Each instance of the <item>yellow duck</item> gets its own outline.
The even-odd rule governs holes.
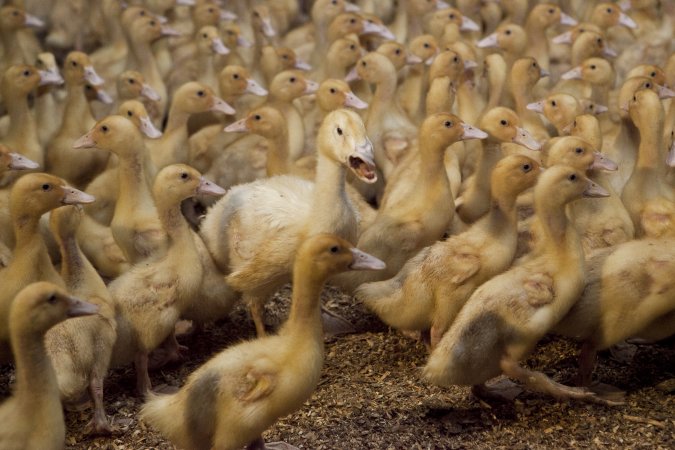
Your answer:
[[[325,282],[331,275],[348,270],[381,269],[385,264],[376,258],[358,250],[345,240],[333,235],[319,234],[305,240],[296,252],[293,268],[293,291],[291,313],[278,334],[239,344],[222,351],[190,375],[184,387],[176,395],[152,396],[143,407],[141,417],[177,445],[186,448],[216,448],[224,450],[236,450],[248,444],[248,448],[268,448],[262,439],[262,433],[279,419],[299,409],[310,396],[318,383],[323,363],[323,329],[321,320],[319,295]]]
[[[65,444],[65,426],[56,376],[45,347],[44,336],[49,329],[68,318],[96,314],[98,307],[68,295],[64,289],[53,284],[45,282],[37,282],[29,285],[20,291],[12,302],[9,319],[11,340],[16,363],[16,383],[13,395],[0,405],[0,418],[4,426],[0,430],[0,447],[4,449],[49,450],[63,449]]]

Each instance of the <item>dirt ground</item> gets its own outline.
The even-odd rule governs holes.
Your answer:
[[[428,385],[420,377],[420,368],[424,365],[426,352],[423,345],[387,328],[352,298],[328,287],[324,292],[324,304],[356,325],[357,333],[327,338],[325,365],[322,378],[315,393],[302,409],[280,421],[264,435],[268,441],[283,440],[304,449],[374,449],[529,448],[639,448],[660,449],[675,448],[675,396],[669,393],[668,380],[675,378],[675,341],[628,347],[635,352],[632,362],[619,362],[608,353],[601,354],[595,378],[628,391],[626,405],[615,407],[578,403],[560,403],[538,394],[523,392],[512,402],[500,403],[479,401],[466,387],[443,389]],[[135,395],[133,369],[112,370],[105,385],[106,411],[117,429],[113,436],[93,438],[84,435],[83,430],[90,417],[90,411],[66,413],[68,449],[174,449],[172,445],[136,418],[141,402]],[[239,307],[229,320],[209,326],[200,336],[186,336],[181,342],[190,347],[191,357],[187,363],[150,373],[154,385],[180,386],[189,373],[221,349],[255,334],[244,307]],[[551,337],[546,339],[528,360],[526,366],[541,370],[558,381],[570,384],[576,370],[576,342]],[[288,307],[290,290],[285,287],[267,307],[268,322],[273,329],[284,319]],[[0,397],[7,395],[13,371],[5,367],[0,373]]]

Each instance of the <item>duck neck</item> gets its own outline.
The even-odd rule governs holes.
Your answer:
[[[58,387],[54,370],[46,351],[44,340],[44,333],[39,333],[25,331],[12,333],[11,345],[15,356],[16,366],[16,377],[15,394],[17,398],[24,398],[29,397],[41,402],[48,401],[55,398],[58,400]]]
[[[131,152],[119,158],[118,168],[119,188],[118,200],[128,202],[134,210],[145,207],[152,204],[152,200],[147,181],[145,165],[144,148],[135,152]]]
[[[163,85],[162,77],[160,72],[150,43],[138,41],[132,38],[130,44],[132,56],[135,58],[136,66],[143,75],[148,83],[156,90],[158,86]]]
[[[493,186],[492,193],[491,207],[487,217],[487,225],[493,235],[499,235],[507,233],[515,227],[517,223],[517,217],[515,205],[516,197],[509,192],[502,195],[495,191]]]
[[[321,154],[323,150],[319,149],[312,206],[311,210],[313,218],[308,225],[307,232],[309,236],[320,233],[330,232],[338,234],[348,240],[355,238],[356,228],[353,209],[345,191],[345,178],[346,170],[343,165],[325,155]]]
[[[290,173],[289,148],[289,144],[288,131],[286,126],[282,126],[273,137],[267,137],[268,147],[266,169],[268,177]]]
[[[567,211],[564,205],[554,204],[547,201],[547,198],[535,199],[535,208],[537,215],[540,219],[542,235],[542,247],[553,251],[557,253],[563,252],[569,248],[570,244],[574,244],[572,235],[574,232],[573,227],[568,227]]]
[[[7,107],[10,119],[10,126],[6,138],[8,139],[12,139],[20,135],[33,136],[37,132],[35,120],[30,111],[26,95],[17,95],[5,93],[5,103]]]
[[[665,159],[661,157],[663,150],[663,114],[653,120],[645,121],[638,127],[640,139],[639,143],[636,167],[641,168],[657,169],[665,166],[662,161]]]
[[[85,258],[82,253],[77,242],[75,235],[70,234],[56,237],[58,241],[62,259],[61,266],[61,276],[66,284],[71,290],[73,286],[77,286],[81,283],[85,265]]]
[[[474,180],[479,183],[483,183],[487,188],[487,192],[490,192],[491,188],[490,176],[493,168],[502,157],[501,146],[501,142],[491,136],[484,141],[483,146],[480,146],[478,158],[476,164]]]
[[[445,151],[449,145],[433,137],[435,136],[422,135],[419,142],[419,149],[420,169],[418,182],[424,184],[435,184],[439,178],[447,178],[444,163]]]
[[[67,99],[63,116],[64,117],[62,126],[76,126],[83,129],[89,129],[94,120],[91,114],[85,93],[83,84],[74,84],[69,84],[67,88]]]
[[[292,332],[305,336],[309,335],[321,341],[323,334],[323,329],[321,319],[320,296],[324,284],[323,280],[317,280],[310,267],[295,267],[293,273],[293,285],[292,302],[288,320],[284,326],[283,331],[287,333]]]
[[[185,256],[185,250],[190,249],[194,250],[194,245],[188,224],[181,212],[180,202],[173,201],[169,202],[161,198],[161,196],[157,196],[156,201],[159,218],[166,232],[172,247],[178,245],[181,249],[181,254]],[[192,246],[188,245],[192,242]]]
[[[187,126],[189,118],[191,114],[181,109],[179,105],[177,105],[175,99],[171,107],[169,113],[165,131],[164,130],[164,135],[170,135],[178,133],[183,133],[187,139]]]
[[[21,46],[17,44],[18,33],[14,30],[4,30],[0,29],[0,37],[5,53],[3,56],[3,60],[9,65],[21,64],[23,59]]]
[[[44,242],[40,237],[38,232],[39,226],[39,216],[35,216],[27,214],[16,214],[12,213],[12,217],[14,217],[13,226],[16,242],[16,248],[15,253],[23,252],[26,249],[35,246],[39,246],[44,247]]]
[[[394,71],[385,74],[378,80],[371,104],[370,103],[369,115],[376,116],[376,117],[386,113],[393,106],[395,93],[397,84],[396,72]]]

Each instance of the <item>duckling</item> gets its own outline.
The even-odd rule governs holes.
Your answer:
[[[46,245],[38,230],[40,218],[43,214],[65,204],[88,203],[94,201],[94,197],[67,186],[64,180],[44,173],[30,173],[19,178],[12,187],[10,195],[10,209],[16,242],[13,253],[13,258],[9,265],[0,272],[0,282],[3,288],[0,294],[0,361],[7,361],[9,356],[9,330],[8,325],[10,306],[15,295],[28,284],[38,281],[47,281],[63,286],[63,281],[52,265]]]
[[[82,252],[77,242],[76,235],[83,213],[79,206],[66,206],[52,211],[50,217],[50,227],[59,245],[62,257],[61,274],[69,294],[82,298],[97,306],[98,314],[94,316],[66,322],[58,325],[49,330],[45,337],[47,352],[52,360],[62,399],[71,402],[79,400],[87,390],[94,405],[94,416],[86,428],[95,434],[109,433],[111,428],[106,417],[103,402],[103,382],[106,375],[116,334],[115,308],[107,288],[95,269]]]
[[[447,113],[437,113],[427,117],[420,128],[417,149],[401,162],[393,173],[386,187],[380,208],[374,221],[359,237],[358,244],[387,263],[386,271],[347,277],[338,277],[333,281],[345,291],[351,292],[364,282],[386,279],[396,274],[409,258],[422,248],[441,238],[449,226],[454,214],[454,203],[443,161],[445,152],[449,145],[465,139],[485,139],[488,134],[465,123],[457,116]]]
[[[392,63],[393,63],[396,70],[399,74],[401,79],[403,78],[402,69],[406,67],[407,65],[416,64],[423,62],[420,58],[413,54],[409,54],[404,45],[398,42],[392,41],[386,41],[379,46],[376,50],[376,52],[387,56]]]
[[[657,93],[649,89],[641,89],[635,93],[629,105],[630,116],[640,133],[640,141],[635,169],[624,187],[621,198],[632,219],[636,229],[636,237],[646,236],[651,237],[675,236],[675,192],[672,187],[665,179],[665,148],[663,140],[664,110]]]
[[[37,87],[51,82],[54,78],[48,72],[38,71],[35,67],[27,65],[16,65],[8,68],[4,73],[0,87],[3,100],[7,108],[10,119],[8,133],[2,139],[2,143],[6,145],[40,165],[44,166],[44,151],[39,141],[35,117],[28,107],[28,96]],[[2,183],[6,185],[10,180],[5,178]]]
[[[251,47],[252,43],[247,39],[244,36],[238,23],[234,22],[221,22],[219,26],[220,34],[226,47],[230,50],[229,54],[217,58],[216,63],[218,70],[220,70],[229,65],[237,65],[242,66],[246,65],[244,60],[239,51],[239,47],[246,49]]]
[[[561,11],[559,6],[549,3],[542,3],[533,7],[528,14],[524,27],[527,35],[527,45],[526,56],[533,56],[545,70],[549,70],[550,66],[548,45],[548,41],[546,37],[546,30],[551,26],[557,23],[571,26],[578,25],[575,19]]]
[[[519,194],[535,184],[539,173],[539,164],[530,158],[522,155],[510,155],[499,161],[491,173],[491,207],[488,213],[480,219],[467,231],[423,249],[403,266],[397,275],[386,281],[362,284],[356,291],[356,297],[390,326],[405,330],[431,330],[430,342],[432,350],[436,346],[474,290],[484,282],[507,269],[511,264],[516,253],[517,239],[516,199]]]
[[[72,148],[72,142],[87,131],[95,122],[85,95],[84,85],[86,81],[95,86],[101,85],[105,82],[95,71],[88,56],[81,52],[70,52],[64,63],[64,76],[68,93],[63,114],[63,119],[60,129],[47,147],[46,156],[46,166],[48,171],[65,179],[77,187],[83,187],[104,169],[110,155],[105,151],[96,148],[84,155],[80,152]]]
[[[35,60],[35,53],[31,54],[26,41],[27,36],[21,35],[21,31],[29,27],[40,27],[44,26],[44,22],[37,17],[29,14],[21,8],[14,5],[7,5],[0,8],[0,41],[4,50],[2,63],[0,63],[0,71],[4,72],[9,66],[30,63]]]
[[[56,375],[45,348],[44,335],[53,326],[69,318],[96,314],[98,310],[97,306],[68,295],[65,290],[58,286],[47,282],[40,282],[28,285],[16,295],[9,312],[10,333],[16,364],[16,384],[13,395],[0,405],[0,419],[4,424],[0,434],[0,447],[10,449],[59,449],[64,448],[65,434],[65,426]]]
[[[135,70],[126,70],[117,76],[116,85],[117,95],[119,101],[138,99],[145,101],[155,102],[160,100],[159,94],[145,80],[145,79],[141,73]]]
[[[375,84],[376,88],[365,118],[366,126],[375,150],[375,162],[384,175],[385,179],[393,172],[394,168],[416,137],[417,130],[401,109],[395,97],[397,81],[395,67],[386,56],[376,53],[369,53],[361,58],[356,65],[356,75],[367,82]]]
[[[547,77],[549,73],[541,68],[535,59],[531,57],[517,59],[513,64],[509,76],[509,84],[512,96],[514,100],[514,108],[523,123],[523,127],[532,134],[534,138],[540,141],[548,139],[549,135],[538,115],[526,107],[532,101],[532,93],[536,85],[541,78]]]
[[[38,70],[45,72],[45,78],[49,78],[50,82],[38,87],[35,93],[34,106],[35,121],[37,125],[38,139],[43,149],[47,145],[58,131],[60,126],[59,121],[53,118],[63,115],[62,105],[56,100],[54,86],[63,84],[64,80],[60,73],[55,57],[52,53],[44,52],[37,55],[35,66]]]
[[[567,166],[553,166],[541,174],[535,189],[535,210],[541,220],[544,229],[542,247],[525,261],[494,277],[479,287],[471,296],[459,313],[455,321],[432,353],[424,369],[424,377],[432,383],[444,386],[459,384],[479,385],[501,373],[519,380],[531,389],[549,394],[561,399],[575,399],[603,402],[593,393],[561,385],[541,373],[524,368],[517,363],[532,350],[538,340],[564,316],[582,292],[584,283],[583,255],[578,236],[567,217],[564,205],[581,196],[604,196],[607,192],[586,178],[582,172]]]
[[[545,99],[535,102],[529,103],[526,107],[528,110],[537,112],[543,115],[556,129],[559,135],[563,135],[566,128],[573,122],[574,118],[584,112],[578,99],[572,95],[561,93],[549,94]]]
[[[329,46],[334,40],[330,40],[327,34],[328,28],[332,22],[339,14],[358,11],[358,7],[344,0],[317,0],[313,2],[310,12],[311,19],[311,25],[308,25],[311,29],[314,42],[310,61],[313,65],[318,66],[320,60],[324,58]],[[294,36],[294,31],[290,31],[286,37],[286,45],[296,48],[290,43]],[[300,42],[303,43],[307,42],[307,32],[302,33],[303,30],[298,30],[301,34]]]
[[[337,38],[329,47],[328,47],[323,64],[318,65],[313,77],[319,80],[323,80],[327,78],[344,79],[352,66],[355,64],[362,55],[362,49],[359,44],[358,39],[351,37]]]
[[[429,13],[435,10],[447,9],[449,5],[446,2],[434,0],[429,1],[423,0],[410,0],[397,7],[395,19],[391,26],[397,42],[407,42],[423,33],[423,18]]]
[[[384,262],[353,247],[348,241],[332,235],[320,234],[306,239],[300,246],[294,259],[292,307],[289,318],[276,335],[238,344],[221,352],[191,374],[186,383],[176,394],[159,396],[151,395],[141,411],[141,417],[175,444],[187,448],[215,448],[233,450],[248,444],[248,448],[264,448],[262,433],[281,417],[285,416],[300,408],[310,396],[318,383],[323,363],[323,329],[320,317],[320,293],[325,282],[331,275],[349,270],[380,269],[384,267]]]
[[[606,59],[594,57],[583,61],[581,65],[572,68],[560,77],[564,80],[581,80],[589,87],[581,92],[572,88],[563,90],[558,86],[556,91],[568,93],[575,95],[579,98],[588,98],[597,103],[605,105],[609,105],[609,93],[615,82],[615,75],[611,65]]]
[[[468,17],[462,14],[457,8],[447,7],[442,9],[434,11],[431,15],[426,24],[425,31],[433,35],[441,43],[441,37],[448,23],[453,23],[458,27],[459,31],[479,31],[480,29],[479,25]]]
[[[490,174],[494,166],[502,157],[501,144],[511,142],[523,146],[531,150],[539,150],[541,146],[527,131],[520,126],[520,120],[518,116],[513,110],[502,107],[498,107],[488,111],[481,119],[478,126],[489,135],[481,148],[474,174],[467,182],[467,186],[457,208],[457,215],[466,223],[473,223],[490,210]]]
[[[348,167],[358,178],[371,183],[376,181],[371,144],[362,121],[354,111],[339,109],[327,115],[319,131],[317,142],[317,165],[315,184],[290,176],[280,176],[237,186],[207,212],[200,233],[218,266],[225,273],[230,272],[226,280],[235,289],[241,292],[250,309],[259,337],[265,333],[262,317],[262,308],[266,299],[287,281],[293,252],[303,237],[329,231],[355,241],[357,236],[357,220],[351,203],[345,193],[345,175]]]
[[[628,338],[639,336],[657,340],[665,338],[673,334],[672,320],[670,326],[661,326],[662,320],[671,317],[675,308],[673,286],[670,281],[672,272],[675,267],[675,241],[671,238],[644,238],[623,243],[614,247],[610,251],[597,254],[588,262],[589,268],[585,289],[581,297],[568,313],[554,328],[554,332],[585,341],[579,356],[579,385],[586,386],[590,385],[595,362],[596,353]]]
[[[431,64],[428,75],[429,84],[426,95],[425,109],[427,115],[454,110],[453,109],[457,87],[460,82],[460,78],[465,68],[464,62],[459,54],[451,50],[445,50],[436,55]]]
[[[406,76],[402,82],[398,89],[398,99],[402,109],[415,124],[421,123],[423,119],[425,95],[428,90],[429,82],[428,76],[429,68],[438,52],[438,45],[435,38],[429,34],[426,34],[415,37],[409,44],[409,52],[417,57],[422,61],[411,65]]]
[[[179,164],[165,167],[158,174],[152,187],[159,217],[170,242],[167,251],[133,267],[109,285],[110,293],[131,327],[134,340],[137,387],[139,394],[145,394],[151,387],[148,371],[148,353],[160,346],[164,340],[173,336],[174,327],[184,310],[196,300],[203,277],[203,267],[187,222],[181,215],[180,204],[183,200],[198,194],[222,195],[225,191],[202,177],[197,171],[185,165]]]
[[[118,157],[118,192],[110,227],[114,238],[128,262],[135,264],[156,254],[162,254],[166,247],[166,237],[160,223],[149,188],[147,175],[148,165],[145,146],[141,132],[131,121],[121,116],[108,116],[96,124],[89,132],[78,139],[72,146],[76,149],[87,149],[95,147],[112,152]]]
[[[148,142],[148,148],[154,165],[158,170],[172,163],[186,163],[188,159],[188,120],[192,114],[211,111],[232,115],[236,112],[231,106],[217,96],[211,88],[201,83],[189,81],[176,90],[172,101],[167,123],[161,138]]]
[[[260,68],[265,85],[269,85],[277,74],[285,70],[289,70],[296,69],[306,71],[311,70],[311,66],[298,57],[293,49],[286,47],[282,47],[264,46],[262,50],[261,58],[259,62]]]
[[[522,57],[526,49],[527,41],[527,36],[525,30],[519,25],[512,23],[506,23],[499,26],[494,32],[477,42],[476,47],[489,49],[496,48],[501,50],[508,67],[512,65],[515,60]]]

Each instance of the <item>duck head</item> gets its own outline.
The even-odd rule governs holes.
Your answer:
[[[95,199],[94,197],[67,185],[63,179],[46,173],[29,173],[18,179],[12,187],[10,194],[10,208],[13,217],[20,217],[25,214],[34,217],[38,217],[47,212],[63,205],[92,203]]]
[[[156,202],[166,204],[177,205],[184,200],[199,195],[205,195],[220,196],[225,194],[226,190],[203,177],[196,169],[184,164],[174,164],[165,167],[158,173],[153,184],[153,192]]]
[[[342,80],[332,79],[326,79],[321,83],[317,92],[317,103],[323,111],[330,111],[344,107],[351,107],[357,109],[364,109],[368,107],[368,104],[356,96],[351,90],[348,84]]]
[[[118,95],[120,99],[132,99],[142,97],[144,97],[152,101],[159,101],[161,96],[148,84],[145,81],[144,77],[140,72],[133,70],[128,70],[123,72],[118,76],[116,84]]]
[[[541,146],[525,129],[520,126],[520,120],[517,114],[513,110],[503,107],[496,107],[489,110],[481,119],[479,124],[480,128],[490,135],[494,139],[501,142],[511,142],[522,145],[531,150],[539,150]]]
[[[143,103],[137,100],[128,100],[120,104],[118,108],[117,114],[127,118],[129,120],[148,138],[155,139],[162,136],[162,132],[155,127],[151,120]]]

